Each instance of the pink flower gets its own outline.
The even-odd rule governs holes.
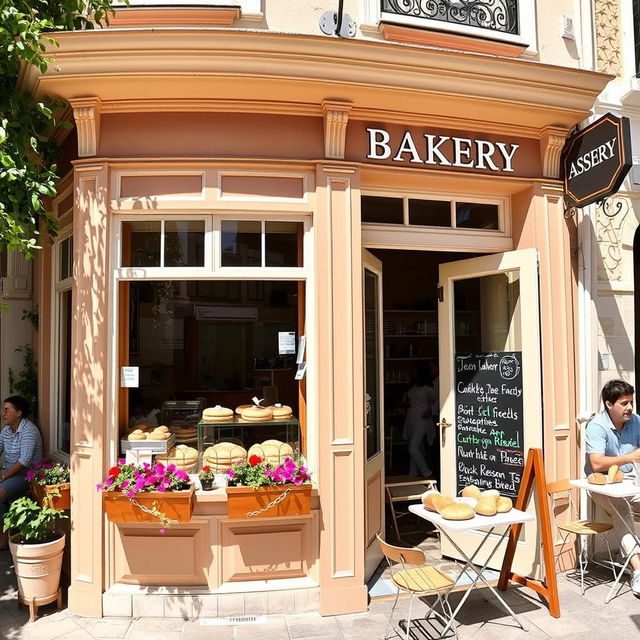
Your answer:
[[[166,534],[166,530],[163,528],[160,529],[160,534],[163,535],[165,535]]]

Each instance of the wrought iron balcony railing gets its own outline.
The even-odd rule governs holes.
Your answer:
[[[385,14],[389,14],[403,18],[403,23],[408,19],[413,19],[412,23],[417,25],[422,20],[435,21],[458,27],[469,27],[516,36],[520,33],[519,28],[519,15],[518,8],[519,0],[381,0],[381,11]]]

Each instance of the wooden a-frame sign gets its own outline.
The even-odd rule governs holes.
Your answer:
[[[536,492],[537,516],[542,538],[542,551],[545,574],[543,581],[515,574],[511,570],[519,535],[523,523],[512,525],[498,583],[498,588],[503,591],[507,588],[509,580],[516,582],[532,589],[547,599],[550,615],[556,618],[560,617],[560,611],[557,582],[556,577],[550,513],[543,462],[542,450],[538,448],[530,448],[528,453],[523,476],[515,506],[519,510],[526,510],[533,488]]]

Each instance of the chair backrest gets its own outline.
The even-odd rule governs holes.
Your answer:
[[[391,545],[382,540],[378,533],[377,538],[381,550],[388,562],[398,563],[412,565],[425,565],[426,559],[424,552],[417,548],[404,548]]]
[[[574,501],[574,488],[570,484],[569,479],[563,479],[552,482],[546,484],[546,490],[549,498],[551,515],[557,528],[558,525],[557,518],[559,512],[557,502],[562,499],[566,500],[565,504],[569,507],[569,517],[561,522],[565,522],[578,517],[578,511]]]

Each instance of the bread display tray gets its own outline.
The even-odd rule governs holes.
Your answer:
[[[121,448],[122,452],[130,450],[140,450],[142,449],[151,451],[151,453],[165,453],[175,445],[175,435],[171,434],[167,440],[154,440],[150,439],[140,440],[135,440],[121,439]]]

